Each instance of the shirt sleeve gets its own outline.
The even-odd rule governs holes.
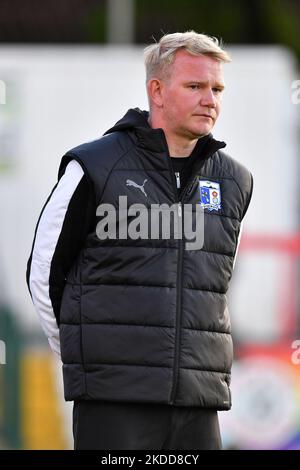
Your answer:
[[[241,221],[239,233],[237,243],[236,249],[233,262],[233,269],[234,269],[237,257],[241,239],[242,234],[243,230],[244,222],[244,218],[249,207],[250,202],[251,202],[253,191],[253,176],[254,175],[250,174],[251,181],[251,185],[249,194],[247,202],[245,207],[244,210]]]
[[[48,339],[52,351],[61,357],[59,335],[60,313],[60,306],[67,275],[76,257],[83,245],[87,235],[92,228],[96,213],[95,202],[91,185],[79,163],[73,159],[67,165],[64,173],[54,187],[45,204],[38,219],[30,256],[27,263],[26,279],[31,298],[43,329]]]

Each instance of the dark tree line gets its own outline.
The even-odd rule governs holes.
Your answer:
[[[163,33],[192,29],[222,38],[225,44],[235,43],[264,44],[280,43],[293,49],[300,60],[300,0],[135,0],[135,28],[134,35],[136,43],[148,43],[154,39],[158,40]],[[0,0],[0,42],[43,43],[105,43],[107,39],[107,0]]]

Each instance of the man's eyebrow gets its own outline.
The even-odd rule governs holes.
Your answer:
[[[203,85],[207,85],[208,83],[208,81],[191,80],[190,80],[186,82],[188,83],[186,84],[192,84]],[[222,92],[225,88],[225,85],[222,83],[218,83],[218,82],[213,85],[214,89],[216,87],[222,90]]]
[[[225,89],[225,85],[221,83],[217,83],[216,82],[215,87],[219,88],[223,91]]]

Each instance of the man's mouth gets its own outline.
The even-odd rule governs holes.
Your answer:
[[[195,116],[206,117],[211,119],[214,120],[212,116],[207,114],[195,114]]]

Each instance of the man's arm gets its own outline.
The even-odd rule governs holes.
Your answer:
[[[253,176],[254,175],[250,174],[251,183],[249,196],[243,211],[240,227],[237,243],[235,254],[233,262],[233,269],[234,269],[237,257],[239,247],[243,230],[244,218],[249,207],[250,202],[251,202],[253,191]]]
[[[59,327],[60,321],[60,309],[62,296],[67,275],[91,228],[95,217],[95,202],[90,184],[77,160],[71,160],[68,164],[65,171],[53,189],[42,210],[37,223],[31,253],[27,263],[26,280],[31,297],[43,329],[47,337],[52,350],[60,357]]]

